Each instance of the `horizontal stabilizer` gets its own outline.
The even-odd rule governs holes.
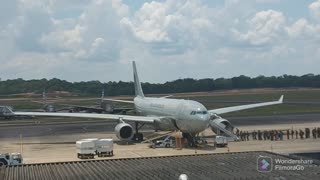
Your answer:
[[[174,96],[172,95],[166,95],[168,96],[159,97],[162,98],[168,98]]]
[[[118,102],[127,103],[134,104],[134,101],[118,100],[114,99],[104,99],[105,101]]]

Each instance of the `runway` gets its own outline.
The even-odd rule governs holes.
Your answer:
[[[63,135],[83,133],[97,133],[101,132],[106,133],[113,133],[117,122],[113,121],[101,120],[87,120],[80,122],[67,122],[68,120],[67,118],[63,123],[41,124],[32,123],[28,125],[19,125],[19,121],[13,121],[15,125],[9,126],[3,126],[3,124],[0,124],[0,139],[3,138],[19,137],[21,133],[25,137],[36,137],[54,135]],[[254,125],[252,126],[263,125],[288,124],[305,123],[315,123],[320,122],[320,113],[307,113],[305,114],[295,114],[281,115],[259,116],[233,117],[226,118],[236,127],[239,126],[247,126]],[[151,125],[145,125],[141,130],[151,130],[153,129]],[[40,119],[38,118],[31,121],[36,121]]]

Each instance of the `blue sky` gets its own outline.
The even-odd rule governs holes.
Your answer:
[[[303,0],[299,1],[281,0],[165,0],[154,1],[132,0],[32,0],[5,0],[0,8],[0,78],[5,79],[21,78],[28,79],[51,78],[59,78],[71,81],[78,81],[99,80],[104,82],[112,80],[132,81],[131,61],[136,60],[141,80],[151,82],[163,82],[185,77],[196,78],[209,78],[230,77],[244,75],[255,77],[261,75],[267,76],[288,74],[301,75],[309,73],[319,74],[320,54],[320,0]]]

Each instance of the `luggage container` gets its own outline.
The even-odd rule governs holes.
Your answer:
[[[77,157],[81,159],[93,159],[95,154],[96,149],[95,147],[95,143],[94,141],[90,141],[80,140],[81,141],[77,141],[76,144],[77,153]]]
[[[96,141],[96,154],[99,156],[97,157],[113,156],[113,139],[98,139],[100,140]]]

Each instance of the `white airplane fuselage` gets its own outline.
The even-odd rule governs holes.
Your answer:
[[[138,114],[146,116],[154,116],[163,117],[159,121],[155,121],[155,128],[159,130],[181,130],[182,132],[193,133],[198,133],[204,130],[208,127],[209,123],[210,117],[206,108],[201,103],[194,101],[190,100],[176,99],[158,98],[142,97],[138,96],[134,98],[134,103],[136,111]]]

